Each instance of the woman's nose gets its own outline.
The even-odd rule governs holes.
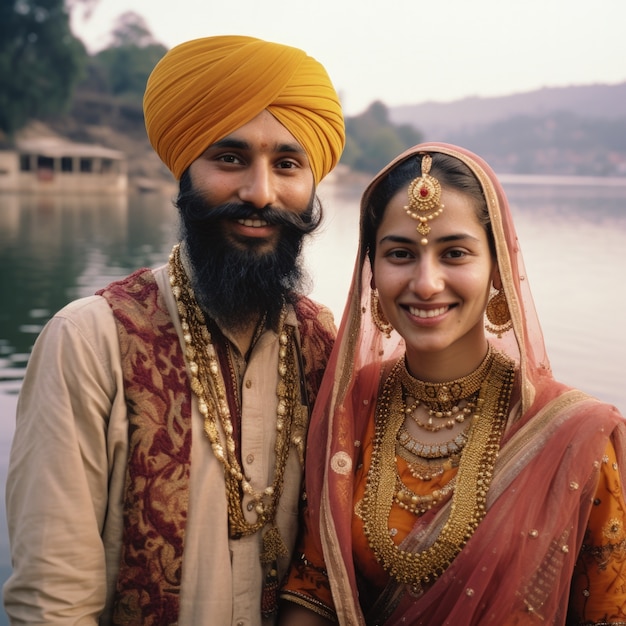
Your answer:
[[[444,289],[445,284],[444,275],[437,263],[430,259],[426,258],[422,258],[419,263],[417,263],[412,275],[409,287],[413,293],[419,296],[422,300],[427,300]]]

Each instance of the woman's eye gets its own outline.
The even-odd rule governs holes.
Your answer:
[[[467,253],[463,250],[457,249],[453,249],[455,250],[450,250],[446,252],[444,256],[448,258],[455,259],[461,259],[465,257]]]
[[[411,255],[409,251],[402,249],[396,249],[389,251],[387,254],[388,257],[396,259],[406,259],[411,258]]]

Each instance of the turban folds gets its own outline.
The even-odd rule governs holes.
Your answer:
[[[344,121],[338,96],[323,66],[300,49],[245,36],[218,36],[192,40],[172,48],[155,67],[148,80],[144,98],[144,114],[147,133],[153,148],[177,179],[211,145],[245,124],[266,109],[291,132],[307,153],[316,183],[332,170],[339,160],[345,141]]]

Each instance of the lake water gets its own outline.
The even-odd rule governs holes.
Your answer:
[[[25,196],[0,193],[0,487],[0,585],[10,572],[4,505],[4,487],[18,391],[33,341],[49,317],[69,300],[92,293],[99,288],[141,266],[155,266],[165,261],[176,237],[176,212],[170,198],[153,193],[113,199]],[[626,415],[626,315],[626,180],[530,179],[507,177],[502,180],[511,204],[549,354],[556,377],[615,405]],[[340,319],[357,245],[358,202],[362,184],[322,185],[319,192],[325,208],[324,228],[306,248],[307,265],[313,282],[312,297],[329,305]],[[0,625],[8,622],[0,609]]]

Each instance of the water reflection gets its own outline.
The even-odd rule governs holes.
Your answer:
[[[23,365],[38,332],[53,313],[74,298],[91,293],[110,280],[125,274],[132,268],[161,262],[163,250],[173,239],[174,210],[170,200],[159,195],[102,197],[37,196],[4,194],[0,198],[0,291],[3,303],[0,319],[2,327],[0,348],[3,368]]]

